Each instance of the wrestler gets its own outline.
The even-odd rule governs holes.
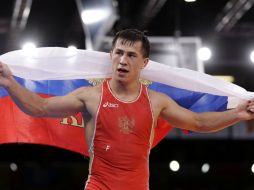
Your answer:
[[[110,55],[112,63],[112,75],[111,79],[105,80],[102,85],[94,87],[82,87],[64,96],[53,97],[49,98],[43,98],[29,91],[18,84],[14,79],[11,72],[6,64],[0,62],[0,85],[4,87],[9,93],[12,98],[22,111],[34,117],[53,117],[60,118],[69,116],[81,112],[87,124],[85,131],[87,142],[90,147],[89,151],[90,155],[89,175],[85,187],[86,190],[149,190],[149,155],[151,146],[153,139],[153,133],[159,116],[166,120],[175,127],[188,130],[205,133],[218,131],[230,126],[242,120],[249,120],[254,118],[254,100],[242,101],[236,108],[222,112],[217,112],[195,113],[181,107],[166,95],[150,90],[139,82],[140,72],[148,64],[149,58],[150,45],[146,36],[140,31],[133,29],[127,29],[117,33],[113,40]]]

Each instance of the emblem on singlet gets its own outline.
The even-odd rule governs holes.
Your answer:
[[[129,118],[126,116],[122,117],[121,116],[118,120],[120,131],[120,132],[124,134],[128,134],[132,132],[135,125],[135,120],[133,118]]]

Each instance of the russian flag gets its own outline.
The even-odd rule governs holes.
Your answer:
[[[16,79],[21,85],[34,92],[44,97],[59,96],[64,95],[82,86],[92,86],[100,84],[104,79],[111,76],[111,64],[109,54],[101,52],[82,50],[74,50],[66,48],[50,47],[45,48],[38,48],[32,52],[28,52],[21,50],[10,52],[0,56],[0,61],[8,64]],[[172,67],[151,61],[141,74],[141,82],[147,85],[151,89],[159,92],[163,92],[173,99],[180,105],[195,112],[216,111],[222,111],[236,107],[238,102],[242,99],[249,99],[254,97],[254,94],[234,84],[226,82],[206,74],[186,69]],[[15,104],[4,89],[0,87],[0,143],[27,143],[40,144],[54,146],[80,153],[84,155],[88,156],[88,147],[86,143],[84,132],[85,122],[80,114],[74,115],[67,118],[58,119],[52,118],[33,118],[23,113]],[[163,119],[159,118],[153,143],[153,147],[165,137],[173,127],[166,123]]]

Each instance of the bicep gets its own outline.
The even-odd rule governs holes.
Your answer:
[[[63,96],[58,96],[45,99],[45,115],[49,117],[65,117],[76,114],[77,113],[81,111],[84,106],[84,104],[82,100],[79,96],[79,92],[77,91],[75,91],[73,92]]]
[[[195,130],[196,124],[196,113],[193,112],[180,106],[170,98],[164,96],[162,99],[162,107],[161,111],[160,116],[173,126],[179,128],[190,130]]]

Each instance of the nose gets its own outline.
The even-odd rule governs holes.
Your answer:
[[[120,64],[124,66],[125,65],[127,65],[127,56],[126,55],[122,55],[120,59]]]

